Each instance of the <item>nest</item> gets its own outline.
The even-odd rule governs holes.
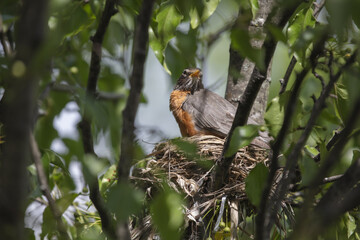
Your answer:
[[[236,156],[231,165],[229,175],[229,180],[221,189],[214,191],[209,191],[207,185],[211,176],[212,169],[217,159],[221,156],[224,144],[224,140],[214,136],[206,135],[200,135],[182,139],[178,141],[171,140],[158,144],[148,158],[141,162],[142,167],[135,170],[131,178],[136,185],[146,191],[149,197],[154,196],[165,180],[175,191],[185,194],[188,199],[189,205],[186,211],[186,217],[188,221],[192,221],[199,225],[199,220],[207,210],[216,204],[216,200],[226,195],[228,199],[239,201],[244,201],[248,203],[245,191],[245,180],[251,170],[260,162],[264,163],[268,165],[269,150],[250,145],[238,150]],[[201,202],[197,201],[201,198]]]

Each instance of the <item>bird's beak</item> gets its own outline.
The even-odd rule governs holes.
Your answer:
[[[192,77],[194,77],[199,78],[200,76],[201,71],[197,69],[197,70],[189,75]]]

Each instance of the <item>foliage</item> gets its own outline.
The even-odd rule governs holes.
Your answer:
[[[128,93],[128,81],[134,64],[131,57],[136,22],[141,6],[141,1],[127,0],[120,2],[106,32],[102,48],[103,59],[97,88],[98,96],[86,105],[86,86],[90,67],[91,39],[99,23],[105,2],[100,0],[89,1],[51,0],[47,20],[48,31],[46,40],[35,60],[49,59],[46,65],[33,69],[39,69],[40,80],[36,97],[40,114],[34,126],[36,141],[41,152],[41,160],[51,192],[59,209],[67,231],[72,239],[102,239],[107,238],[101,228],[101,218],[89,198],[89,187],[97,178],[101,195],[114,221],[125,221],[132,217],[141,215],[145,211],[150,212],[162,239],[180,239],[184,225],[182,206],[186,204],[181,194],[173,191],[166,185],[154,200],[147,200],[143,191],[121,183],[117,183],[115,165],[119,158],[121,137],[122,113]],[[298,158],[298,178],[293,183],[295,191],[288,194],[286,199],[295,198],[298,205],[304,204],[303,194],[312,183],[333,148],[327,144],[344,128],[358,98],[360,89],[358,56],[351,66],[343,67],[359,47],[359,1],[353,0],[340,1],[328,0],[321,16],[327,19],[320,24],[314,15],[315,1],[304,2],[292,13],[284,30],[271,24],[265,25],[266,34],[280,43],[274,56],[283,53],[284,58],[274,58],[272,65],[272,80],[264,127],[275,140],[281,130],[286,108],[295,85],[296,78],[303,69],[311,69],[304,78],[296,103],[279,162],[281,167],[285,166],[288,157],[293,150],[309,120],[313,108],[326,86],[336,74],[340,75],[324,105]],[[252,47],[251,40],[263,38],[250,33],[244,26],[254,18],[259,9],[258,1],[212,0],[185,1],[177,0],[156,0],[149,30],[149,45],[159,62],[174,80],[179,76],[185,67],[201,65],[205,52],[210,51],[214,36],[224,34],[231,40],[231,46],[242,56],[256,63],[258,69],[267,70],[264,62],[265,50]],[[13,48],[13,39],[17,30],[16,22],[20,16],[21,1],[4,0],[0,4],[0,40],[4,40],[0,54],[0,99],[8,87],[6,80],[10,75],[21,76],[26,69],[5,52],[6,45]],[[30,176],[30,191],[26,200],[27,207],[35,206],[40,207],[27,220],[27,226],[34,226],[34,231],[27,231],[30,240],[37,234],[42,239],[60,238],[56,220],[38,182],[38,173],[33,163],[29,163],[27,168]],[[65,135],[54,126],[56,119],[69,112],[75,113],[78,122],[85,113],[92,119],[91,128],[95,145],[105,139],[108,155],[100,157],[85,153],[81,138],[80,127],[73,130],[72,134]],[[328,229],[320,234],[316,239],[324,239],[336,235],[338,239],[359,239],[359,210],[355,208],[345,213]],[[343,174],[359,156],[359,124],[358,120],[339,157],[326,176]],[[257,210],[262,202],[262,191],[266,183],[268,171],[264,164],[260,164],[251,171],[246,181],[246,194]],[[257,134],[258,126],[248,125],[236,128],[226,155],[231,156],[238,148],[248,145]],[[242,14],[231,19],[232,27],[206,30],[212,17],[221,13],[224,5],[235,6]],[[283,222],[272,228],[272,239],[284,239],[295,229],[287,214]],[[297,63],[284,93],[278,96],[280,86],[278,80],[282,77],[292,55],[296,58]],[[194,146],[177,140],[173,141],[192,157],[196,159]],[[331,183],[319,185],[314,202],[321,199],[330,187]],[[138,159],[134,159],[134,164],[142,165],[143,149],[135,148]],[[254,224],[253,217],[256,213],[251,212],[244,218],[244,223]],[[73,166],[82,166],[77,168],[81,180],[74,178]],[[6,136],[2,136],[0,123],[0,144],[6,141]],[[55,144],[63,146],[55,152]],[[243,231],[253,231],[250,225]],[[110,92],[117,98],[107,97]],[[42,217],[41,223],[34,221]],[[312,54],[319,48],[317,55]],[[278,214],[284,214],[284,208]]]

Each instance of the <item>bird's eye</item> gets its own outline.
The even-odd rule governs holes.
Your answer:
[[[185,70],[184,69],[183,74],[187,74],[187,70]]]

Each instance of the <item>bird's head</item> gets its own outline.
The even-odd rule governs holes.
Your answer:
[[[204,88],[202,82],[202,73],[201,69],[197,68],[187,68],[189,69],[185,69],[177,81],[177,83],[174,89],[174,90],[191,91],[191,93],[195,93],[194,92]]]

